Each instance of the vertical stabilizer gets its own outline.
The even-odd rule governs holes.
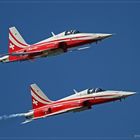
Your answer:
[[[22,49],[26,48],[26,47],[30,45],[28,44],[27,44],[23,38],[15,27],[11,27],[10,29],[9,27],[9,40],[8,49],[9,53],[11,53],[19,50]]]
[[[33,109],[35,109],[43,106],[46,105],[50,104],[52,102],[42,91],[36,84],[32,84],[30,87],[31,91],[32,101],[32,105]]]

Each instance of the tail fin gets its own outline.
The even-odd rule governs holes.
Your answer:
[[[9,53],[11,53],[19,50],[27,47],[28,46],[30,45],[28,44],[27,44],[18,31],[15,27],[11,27],[10,29],[9,27],[9,44],[8,49]]]
[[[35,109],[41,107],[45,105],[47,105],[53,102],[50,100],[49,99],[42,91],[36,84],[32,84],[30,85],[32,100],[32,108]]]

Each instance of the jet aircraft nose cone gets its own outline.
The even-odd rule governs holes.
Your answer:
[[[136,94],[136,92],[129,92],[128,91],[127,96],[131,96]]]
[[[131,96],[136,94],[136,92],[122,92],[121,96],[122,94],[122,97],[126,97]]]
[[[112,36],[114,34],[98,34],[98,38],[103,39],[107,38]]]

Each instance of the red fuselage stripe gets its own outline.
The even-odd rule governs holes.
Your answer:
[[[49,106],[52,106],[57,104],[61,104],[61,103],[73,102],[73,101],[80,101],[80,100],[96,100],[97,97],[106,97],[106,96],[111,96],[112,94],[109,95],[100,95],[100,96],[95,96],[93,97],[93,96],[92,97],[81,97],[81,98],[73,98],[73,99],[68,99],[68,100],[55,101],[49,104]],[[113,99],[114,98],[110,99],[108,98],[106,100],[116,100],[117,98],[115,99],[115,98]],[[48,105],[45,105],[45,106],[38,108],[40,110],[41,108],[44,108],[45,106],[48,106]],[[105,99],[105,98],[101,98],[101,99]],[[116,95],[115,93],[114,95]],[[100,98],[98,98],[99,100]],[[119,98],[119,97],[118,97]]]
[[[73,101],[77,100],[86,99],[93,98],[94,99],[100,97],[102,97],[111,96],[113,94],[108,95],[104,95],[96,96],[87,97],[75,98],[63,100],[57,101],[53,103],[60,103],[69,101]],[[115,95],[115,94],[114,93],[114,95]]]
[[[64,41],[69,39],[73,39],[76,38],[74,39],[78,38],[91,37],[89,36],[80,36],[78,37],[68,38],[58,39],[50,41],[47,41],[42,43],[36,44],[34,44],[30,47],[38,46],[39,45],[43,45],[47,43],[49,46],[49,43],[55,43],[57,41],[63,41],[64,39]]]

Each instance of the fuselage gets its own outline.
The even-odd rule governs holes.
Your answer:
[[[56,35],[53,35],[53,36],[49,38],[39,42],[32,45],[27,45],[26,47],[22,48],[21,49],[16,51],[12,54],[7,55],[0,58],[1,63],[2,62],[21,61],[28,60],[41,57],[45,57],[57,55],[63,53],[64,53],[75,47],[76,47],[87,44],[100,41],[101,40],[108,37],[112,36],[112,34],[93,33],[80,33],[80,32],[76,30],[72,30],[70,31],[66,31]],[[12,46],[13,48],[11,49],[14,49],[14,46]],[[18,54],[22,53],[21,54],[21,55]],[[16,55],[17,54],[19,55]]]
[[[92,106],[98,104],[100,104],[117,100],[120,100],[134,94],[134,92],[116,91],[105,91],[101,89],[97,88],[99,89],[93,90],[94,89],[89,89],[79,92],[67,97],[57,101],[55,101],[47,105],[36,109],[31,111],[32,112],[27,113],[26,115],[28,119],[31,118],[36,119],[46,117],[63,113],[72,111],[73,112],[77,112],[82,111],[87,109],[91,109]]]

